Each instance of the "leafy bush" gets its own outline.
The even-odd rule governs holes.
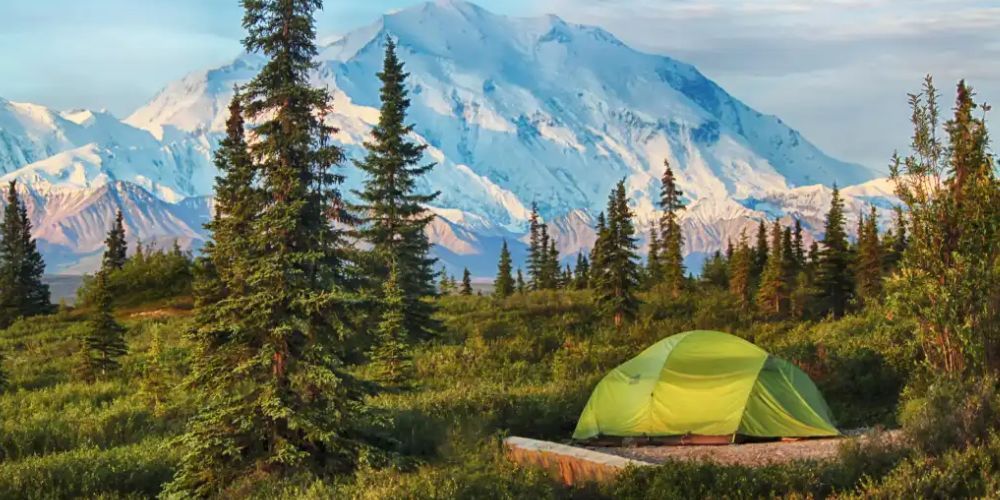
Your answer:
[[[963,449],[953,449],[938,457],[920,455],[907,459],[883,477],[874,475],[866,479],[864,483],[850,498],[994,498],[1000,491],[1000,435],[993,433],[979,445]]]
[[[176,248],[169,251],[147,249],[130,257],[122,268],[109,273],[108,282],[117,306],[133,306],[167,298],[190,295],[192,279],[192,260],[190,255]],[[79,305],[85,307],[91,304],[96,288],[94,276],[86,276],[77,294]]]
[[[1000,431],[1000,397],[995,379],[989,377],[966,380],[950,377],[942,377],[930,385],[923,396],[911,399],[902,407],[901,420],[908,439],[917,449],[932,455],[940,454],[948,450],[977,444],[988,437],[991,432]]]
[[[153,438],[139,443],[107,449],[86,446],[65,452],[31,457],[18,461],[0,462],[0,498],[71,498],[95,496],[101,494],[138,494],[148,497],[156,496],[162,485],[172,477],[174,464],[178,461],[177,451],[166,440]]]

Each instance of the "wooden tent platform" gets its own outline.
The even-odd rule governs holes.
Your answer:
[[[649,462],[557,443],[520,437],[508,437],[504,441],[508,457],[519,465],[540,467],[547,470],[564,483],[568,485],[591,481],[609,481],[628,466],[649,466],[654,464]]]

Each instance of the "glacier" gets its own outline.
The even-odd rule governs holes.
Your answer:
[[[557,238],[561,255],[568,261],[594,244],[593,224],[615,182],[624,178],[640,229],[645,231],[658,216],[655,206],[665,159],[672,165],[688,205],[682,219],[690,268],[697,270],[700,257],[722,247],[746,228],[752,236],[760,218],[802,219],[811,238],[819,237],[833,184],[840,185],[853,216],[870,203],[887,210],[894,201],[891,185],[874,170],[830,157],[776,117],[753,110],[683,61],[635,50],[600,28],[568,23],[558,17],[517,18],[498,15],[462,0],[438,0],[382,16],[374,23],[342,35],[323,36],[312,83],[330,89],[335,107],[327,119],[339,129],[334,138],[351,158],[360,158],[367,133],[378,117],[378,79],[386,37],[393,37],[408,71],[414,139],[427,145],[427,160],[438,163],[418,188],[443,193],[429,208],[438,216],[428,231],[443,264],[455,273],[468,266],[476,276],[492,276],[501,241],[511,242],[516,262],[523,258],[527,220],[534,203]],[[53,111],[42,106],[0,100],[0,181],[18,180],[30,204],[36,232],[51,272],[84,272],[92,269],[114,210],[123,208],[130,240],[178,243],[195,250],[209,237],[201,226],[210,216],[215,171],[211,155],[221,137],[232,88],[251,79],[265,62],[256,54],[243,54],[227,65],[193,73],[169,85],[124,120],[96,110]],[[346,161],[344,194],[360,186],[361,174]]]

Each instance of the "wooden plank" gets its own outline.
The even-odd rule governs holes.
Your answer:
[[[520,465],[542,467],[565,484],[570,485],[592,481],[607,481],[612,479],[628,466],[649,466],[654,464],[643,461],[552,442],[519,437],[508,437],[504,441],[508,456],[511,460]]]

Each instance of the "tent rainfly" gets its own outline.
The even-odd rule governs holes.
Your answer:
[[[642,437],[659,438],[693,436],[710,437],[735,442],[738,437],[768,438],[791,437],[824,437],[841,435],[833,423],[832,415],[822,395],[807,375],[791,363],[773,356],[750,342],[728,334],[714,331],[689,331],[665,338],[610,372],[598,383],[580,417],[573,438],[580,441],[599,437]]]

